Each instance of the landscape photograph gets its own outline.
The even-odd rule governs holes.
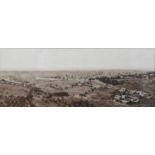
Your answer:
[[[0,106],[3,107],[155,107],[155,49],[130,49],[0,49]]]

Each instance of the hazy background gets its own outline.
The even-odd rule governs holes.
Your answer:
[[[0,49],[0,70],[82,70],[109,69],[120,69],[153,70],[154,68],[154,49]]]

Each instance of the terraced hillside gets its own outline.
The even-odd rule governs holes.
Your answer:
[[[103,107],[120,106],[124,107],[135,106],[155,106],[155,73],[151,72],[125,71],[67,71],[51,71],[47,72],[0,72],[0,106],[9,107],[47,107],[45,106],[54,107]]]

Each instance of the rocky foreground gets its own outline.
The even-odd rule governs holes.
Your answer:
[[[153,72],[119,71],[115,72],[115,71],[80,71],[78,72],[0,72],[0,106],[10,107],[48,107],[46,106],[55,107],[115,107],[119,106],[123,107],[136,106],[155,106],[155,73]]]

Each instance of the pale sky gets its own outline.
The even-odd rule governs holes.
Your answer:
[[[154,68],[154,49],[0,49],[0,70],[83,70],[92,70],[99,69],[97,70],[112,69],[120,69],[149,70],[153,70]]]

